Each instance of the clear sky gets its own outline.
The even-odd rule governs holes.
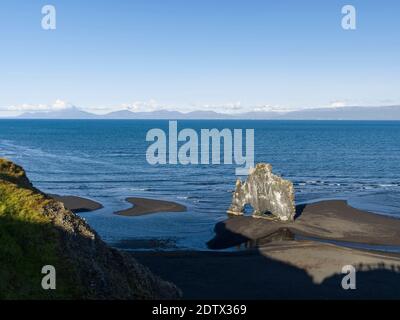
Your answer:
[[[138,110],[147,110],[164,107],[183,110],[209,108],[217,110],[247,110],[269,106],[277,109],[355,105],[387,105],[400,104],[400,0],[378,0],[315,1],[283,0],[278,1],[258,0],[103,0],[91,1],[62,0],[1,0],[0,8],[0,115],[33,109],[62,108],[69,103],[95,111],[118,109],[128,106]],[[41,28],[42,5],[54,4],[57,14],[57,30],[46,31]],[[341,7],[347,4],[355,6],[357,13],[357,30],[344,30],[341,25]]]

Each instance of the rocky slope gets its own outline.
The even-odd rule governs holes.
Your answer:
[[[0,158],[0,299],[168,299],[175,299],[181,296],[180,290],[174,285],[161,279],[152,273],[128,254],[109,247],[103,242],[95,231],[80,217],[64,208],[63,204],[49,197],[33,187],[22,168],[7,160]],[[41,286],[42,277],[41,270],[44,265],[53,265],[57,272],[57,290],[43,290]]]

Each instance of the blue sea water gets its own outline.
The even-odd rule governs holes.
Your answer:
[[[34,185],[45,192],[66,195],[75,195],[90,198],[103,204],[104,208],[95,212],[81,214],[104,240],[112,244],[127,240],[137,249],[142,242],[134,240],[145,239],[168,240],[162,249],[206,249],[206,241],[213,237],[214,224],[225,219],[236,177],[235,172],[236,165],[151,165],[147,163],[145,153],[150,143],[146,141],[146,133],[153,128],[161,128],[168,132],[168,121],[152,120],[0,120],[0,156],[9,158],[25,168]],[[297,202],[304,202],[335,198],[348,200],[351,205],[378,213],[400,217],[400,122],[352,121],[203,121],[178,121],[178,128],[209,129],[238,128],[255,130],[255,161],[272,163],[275,172],[293,181],[295,185]],[[131,196],[155,198],[180,202],[188,207],[188,213],[162,213],[136,217],[123,217],[112,213],[130,207],[124,199]]]

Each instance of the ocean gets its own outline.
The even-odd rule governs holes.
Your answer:
[[[0,156],[8,158],[23,166],[36,187],[48,193],[86,197],[102,203],[104,208],[94,212],[80,213],[105,241],[113,245],[130,249],[172,250],[181,249],[207,250],[206,242],[213,237],[215,223],[226,219],[226,211],[230,204],[236,179],[235,172],[236,165],[150,165],[146,159],[146,150],[151,143],[146,141],[146,134],[150,129],[161,128],[168,132],[168,120],[0,120]],[[345,199],[354,207],[382,214],[400,217],[400,121],[274,121],[186,120],[178,122],[178,129],[191,128],[196,130],[205,129],[255,129],[255,162],[271,162],[274,172],[294,182],[297,203],[312,202],[325,199]],[[131,207],[126,201],[126,197],[145,197],[173,201],[186,205],[189,211],[183,213],[159,213],[136,217],[116,216],[113,212]]]

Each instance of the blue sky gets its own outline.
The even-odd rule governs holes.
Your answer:
[[[160,108],[184,110],[209,108],[215,110],[291,109],[309,107],[357,105],[400,105],[400,2],[395,0],[330,1],[206,0],[100,0],[96,1],[56,0],[49,1],[3,0],[0,5],[0,114],[4,115],[32,109],[61,108],[71,103],[96,112],[130,107],[134,110],[150,110]],[[41,7],[47,4],[53,4],[57,11],[57,30],[47,32],[41,28]],[[357,29],[348,31],[341,28],[341,7],[347,4],[354,5],[357,11]]]

